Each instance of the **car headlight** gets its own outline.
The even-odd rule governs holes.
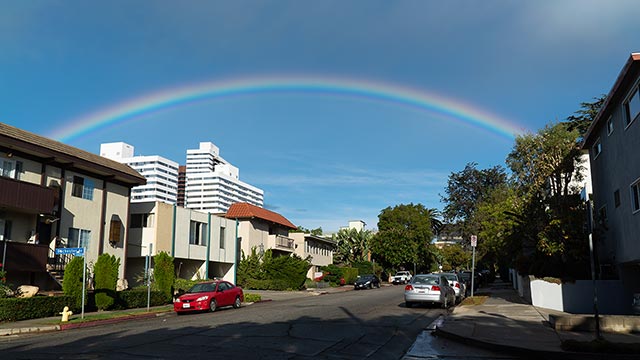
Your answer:
[[[203,296],[196,299],[196,301],[204,301],[209,299],[209,296],[207,295],[205,296]]]
[[[367,281],[365,284],[365,285],[369,285],[371,282],[372,281]]]

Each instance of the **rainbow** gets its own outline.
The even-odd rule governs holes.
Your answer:
[[[58,128],[46,136],[63,142],[67,142],[92,132],[151,113],[181,106],[198,101],[234,96],[254,95],[264,93],[309,93],[356,97],[393,103],[443,115],[447,117],[488,131],[511,141],[518,135],[525,132],[524,128],[470,105],[421,90],[384,83],[341,78],[297,77],[287,76],[283,77],[253,77],[209,82],[164,90],[152,93],[102,109],[96,112],[79,117]]]

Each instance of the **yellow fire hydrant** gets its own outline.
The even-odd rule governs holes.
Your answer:
[[[62,315],[62,317],[61,321],[64,322],[68,322],[69,318],[69,316],[73,314],[73,312],[69,310],[68,306],[65,306],[62,312],[58,313]]]

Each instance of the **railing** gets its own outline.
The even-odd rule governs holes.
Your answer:
[[[56,192],[51,188],[45,187],[35,184],[2,177],[0,177],[0,205],[4,207],[10,207],[20,209],[27,209],[30,211],[35,211],[40,213],[49,214],[53,211],[54,207]]]
[[[294,248],[294,240],[280,235],[276,235],[276,247],[279,248],[283,248],[293,250]]]
[[[2,256],[5,256],[4,268],[8,271],[41,272],[46,271],[48,245],[30,244],[24,242],[12,241],[0,241],[0,261],[2,261]]]
[[[47,270],[54,271],[63,271],[68,263],[73,259],[74,255],[68,254],[55,254],[55,251],[53,249],[49,249],[49,255],[47,263]]]

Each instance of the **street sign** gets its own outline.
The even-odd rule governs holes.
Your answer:
[[[471,245],[472,247],[476,247],[477,245],[477,236],[475,235],[471,235]]]
[[[84,248],[56,248],[55,250],[55,254],[58,255],[69,255],[80,256],[84,256]]]

